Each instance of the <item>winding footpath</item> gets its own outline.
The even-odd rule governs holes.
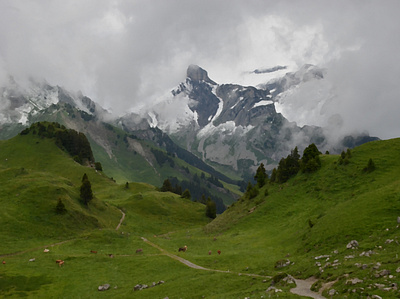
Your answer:
[[[125,218],[125,214],[126,215],[121,209],[120,211],[122,214],[122,216],[119,223],[116,228],[116,230],[119,230],[120,227]]]
[[[143,237],[140,238],[149,245],[160,250],[161,253],[169,257],[182,263],[191,268],[196,269],[223,273],[227,273],[255,277],[259,277],[271,279],[271,276],[264,276],[255,274],[243,273],[237,273],[229,271],[205,268],[201,266],[195,264],[174,254],[170,253],[159,246],[153,243],[147,239]],[[310,278],[306,280],[295,279],[296,287],[291,289],[290,292],[297,295],[302,296],[309,297],[317,299],[327,299],[319,294],[310,290],[311,286],[317,280],[314,278]]]

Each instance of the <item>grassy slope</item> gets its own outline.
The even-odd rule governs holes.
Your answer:
[[[127,216],[119,232],[113,229],[93,230],[86,234],[86,239],[80,239],[52,247],[48,256],[39,250],[7,258],[0,282],[2,294],[71,298],[83,297],[144,298],[226,298],[263,297],[270,283],[263,283],[264,278],[238,276],[238,272],[273,276],[283,271],[304,278],[314,275],[324,281],[340,279],[333,287],[339,292],[338,299],[347,296],[356,298],[374,294],[387,298],[394,298],[399,294],[393,291],[387,292],[368,286],[377,283],[400,283],[395,271],[400,265],[397,255],[399,246],[396,242],[398,233],[396,217],[400,215],[400,163],[397,159],[400,149],[400,139],[368,143],[352,151],[353,155],[348,165],[337,165],[338,156],[321,156],[323,168],[315,174],[300,174],[283,185],[269,185],[263,188],[255,199],[238,202],[206,227],[202,206],[181,199],[170,193],[160,194],[150,185],[131,183],[128,190],[121,186],[111,187],[93,183],[98,189],[96,196],[109,205],[115,205],[123,209]],[[145,237],[166,249],[205,267],[229,271],[233,273],[218,273],[191,269],[167,257],[159,255],[159,251],[143,243],[139,236]],[[149,284],[159,280],[167,281],[163,285],[138,292],[132,292],[133,286],[139,283]],[[319,260],[324,271],[319,270],[314,257],[323,254],[331,255],[330,262],[337,259],[340,264],[336,268],[328,266],[326,259]],[[395,277],[375,278],[377,271],[371,267],[378,262],[382,263],[381,269],[389,269]],[[365,173],[361,170],[366,166],[369,158],[373,159],[378,169],[371,173]],[[277,261],[288,258],[293,264],[280,270],[274,267]],[[281,282],[276,285],[284,290],[278,297],[294,297],[288,291],[290,287]],[[346,243],[355,238],[361,246],[356,250],[346,249]],[[363,279],[363,283],[353,286],[345,285],[346,280],[355,277]],[[103,293],[96,291],[97,286],[109,282],[113,289]],[[63,258],[66,262],[65,268],[59,268],[54,265],[55,258]],[[358,256],[362,252],[370,249],[377,253],[370,257]],[[186,253],[177,253],[177,248],[186,244],[189,248]],[[355,263],[367,264],[368,268],[362,271]],[[31,257],[37,257],[35,264],[26,262]],[[136,248],[143,248],[143,254],[135,254]],[[98,255],[89,254],[89,250],[98,250]],[[357,293],[348,293],[347,289],[358,289]],[[114,260],[108,257],[109,252],[115,254]],[[387,239],[396,240],[389,244],[384,244]],[[344,259],[349,255],[353,255],[354,259]],[[362,296],[359,287],[365,287]],[[270,195],[264,196],[266,188]],[[308,220],[315,224],[311,228]],[[221,256],[215,253],[221,249]]]
[[[92,168],[84,167],[74,162],[68,155],[57,148],[51,140],[31,135],[27,135],[0,142],[0,204],[2,208],[0,212],[1,237],[0,254],[6,262],[2,267],[0,274],[0,295],[51,298],[88,298],[97,296],[97,285],[106,282],[122,285],[132,285],[132,278],[140,274],[145,280],[161,265],[165,265],[165,269],[159,271],[164,280],[171,276],[170,270],[179,265],[168,259],[156,256],[148,263],[145,255],[135,255],[136,248],[143,247],[146,253],[152,255],[159,251],[145,245],[139,236],[157,234],[192,226],[202,226],[207,223],[203,205],[183,199],[173,194],[156,192],[155,187],[141,183],[130,183],[128,188],[117,184]],[[87,173],[96,198],[86,208],[79,203],[79,186],[83,173]],[[65,215],[57,215],[54,211],[58,198],[62,199],[68,211]],[[117,206],[126,213],[126,218],[118,232],[115,229],[122,215]],[[117,296],[126,297],[126,292],[131,293],[132,289],[121,287]],[[66,264],[63,268],[56,267],[55,259],[64,259]],[[49,253],[43,253],[43,247],[51,248]],[[29,258],[36,258],[35,262],[28,263]],[[91,254],[89,250],[96,250],[99,254]],[[115,255],[114,260],[109,257],[110,253]]]

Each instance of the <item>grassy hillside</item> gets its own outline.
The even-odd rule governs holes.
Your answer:
[[[393,287],[400,283],[400,279],[396,270],[400,267],[397,218],[400,214],[400,162],[397,158],[400,152],[400,139],[368,143],[353,150],[348,164],[339,164],[339,155],[321,155],[322,168],[313,174],[300,173],[284,184],[268,184],[259,190],[259,195],[252,199],[242,199],[209,224],[204,215],[204,206],[181,198],[173,193],[158,193],[154,187],[143,183],[116,184],[100,173],[78,164],[48,141],[28,135],[0,142],[1,207],[1,225],[7,229],[1,231],[1,253],[21,252],[16,255],[1,256],[6,262],[0,273],[0,296],[83,298],[111,297],[116,298],[262,298],[273,297],[300,298],[288,291],[294,286],[283,280],[287,273],[297,278],[316,277],[315,290],[330,282],[323,294],[330,299],[329,290],[336,289],[333,298],[366,298],[376,294],[384,298],[398,298],[399,292]],[[78,190],[83,172],[89,175],[96,199],[88,210],[78,204]],[[144,242],[142,236],[169,252],[204,267],[227,272],[206,271],[190,268]],[[65,198],[68,213],[61,222],[47,206],[49,200],[54,207],[58,196]],[[136,284],[150,284],[161,280],[165,283],[140,291],[132,291]],[[370,172],[363,171],[371,157],[377,168]],[[108,291],[98,292],[97,287],[108,282],[112,286]],[[357,240],[359,246],[351,250],[345,247],[352,240]],[[120,208],[126,215],[119,230],[115,229],[121,217]],[[265,292],[271,284],[283,292]],[[55,263],[56,258],[65,260],[65,265],[59,268]],[[48,253],[43,253],[44,245],[53,244]],[[176,250],[186,244],[189,249],[183,253]],[[72,216],[73,212],[82,215],[82,220]],[[36,262],[27,262],[34,257]]]

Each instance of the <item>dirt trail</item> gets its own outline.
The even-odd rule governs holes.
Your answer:
[[[159,250],[165,255],[182,263],[191,268],[196,269],[202,270],[209,271],[224,273],[228,273],[240,275],[250,276],[254,277],[271,278],[270,276],[265,276],[254,274],[244,273],[240,273],[232,272],[228,270],[224,270],[212,269],[206,268],[195,264],[187,260],[176,255],[172,254],[168,252],[162,248],[143,237],[141,237],[143,241]]]
[[[307,278],[309,279],[303,280],[295,279],[296,287],[291,289],[290,292],[301,296],[309,297],[317,299],[327,299],[321,295],[320,294],[310,290],[311,286],[317,281],[317,279],[313,277]]]
[[[214,269],[204,268],[178,256],[170,253],[165,250],[159,246],[155,244],[143,237],[141,237],[143,241],[161,251],[161,253],[184,264],[189,267],[196,269],[210,271],[225,273],[229,273],[233,274],[249,276],[254,277],[259,277],[271,279],[271,276],[264,276],[255,274],[243,273],[236,273],[234,272]],[[296,287],[290,290],[291,293],[302,296],[309,297],[317,299],[327,299],[319,294],[310,290],[311,286],[317,280],[314,278],[310,278],[306,280],[295,279]]]
[[[116,228],[116,230],[120,230],[119,229],[121,225],[124,220],[125,216],[125,214],[121,209],[120,211],[122,214],[122,216],[119,223]]]

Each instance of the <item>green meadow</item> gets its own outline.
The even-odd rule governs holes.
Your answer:
[[[395,285],[400,284],[399,231],[397,219],[400,211],[400,139],[372,142],[353,149],[347,164],[339,164],[339,155],[321,155],[322,169],[310,174],[300,173],[283,184],[267,183],[253,199],[241,199],[212,221],[205,216],[205,205],[181,198],[176,194],[158,192],[154,186],[142,183],[117,184],[100,171],[78,164],[66,153],[57,147],[53,140],[29,134],[0,142],[0,257],[6,264],[0,264],[0,296],[6,298],[214,298],[301,298],[289,292],[295,285],[282,279],[289,274],[297,279],[317,278],[312,290],[317,291],[327,283],[332,283],[321,294],[330,299],[329,291],[334,289],[333,298],[365,298],[375,295],[385,298],[398,298],[400,294]],[[79,190],[84,172],[91,182],[94,198],[86,207],[80,200]],[[168,256],[168,252],[209,270],[194,269]],[[64,203],[66,211],[63,215],[55,212],[59,198]],[[137,284],[151,285],[160,281],[164,283],[138,291],[133,290]],[[375,170],[368,172],[364,171],[370,158],[375,164]],[[360,245],[352,250],[345,247],[353,239]],[[142,236],[161,248],[163,252],[143,241]],[[111,285],[107,291],[98,291],[98,287],[105,284]],[[281,291],[265,292],[272,285]],[[186,252],[177,252],[185,244],[188,248]],[[55,262],[60,259],[66,263],[60,267]],[[356,278],[362,281],[354,284],[348,282]],[[123,212],[125,217],[117,231]]]

